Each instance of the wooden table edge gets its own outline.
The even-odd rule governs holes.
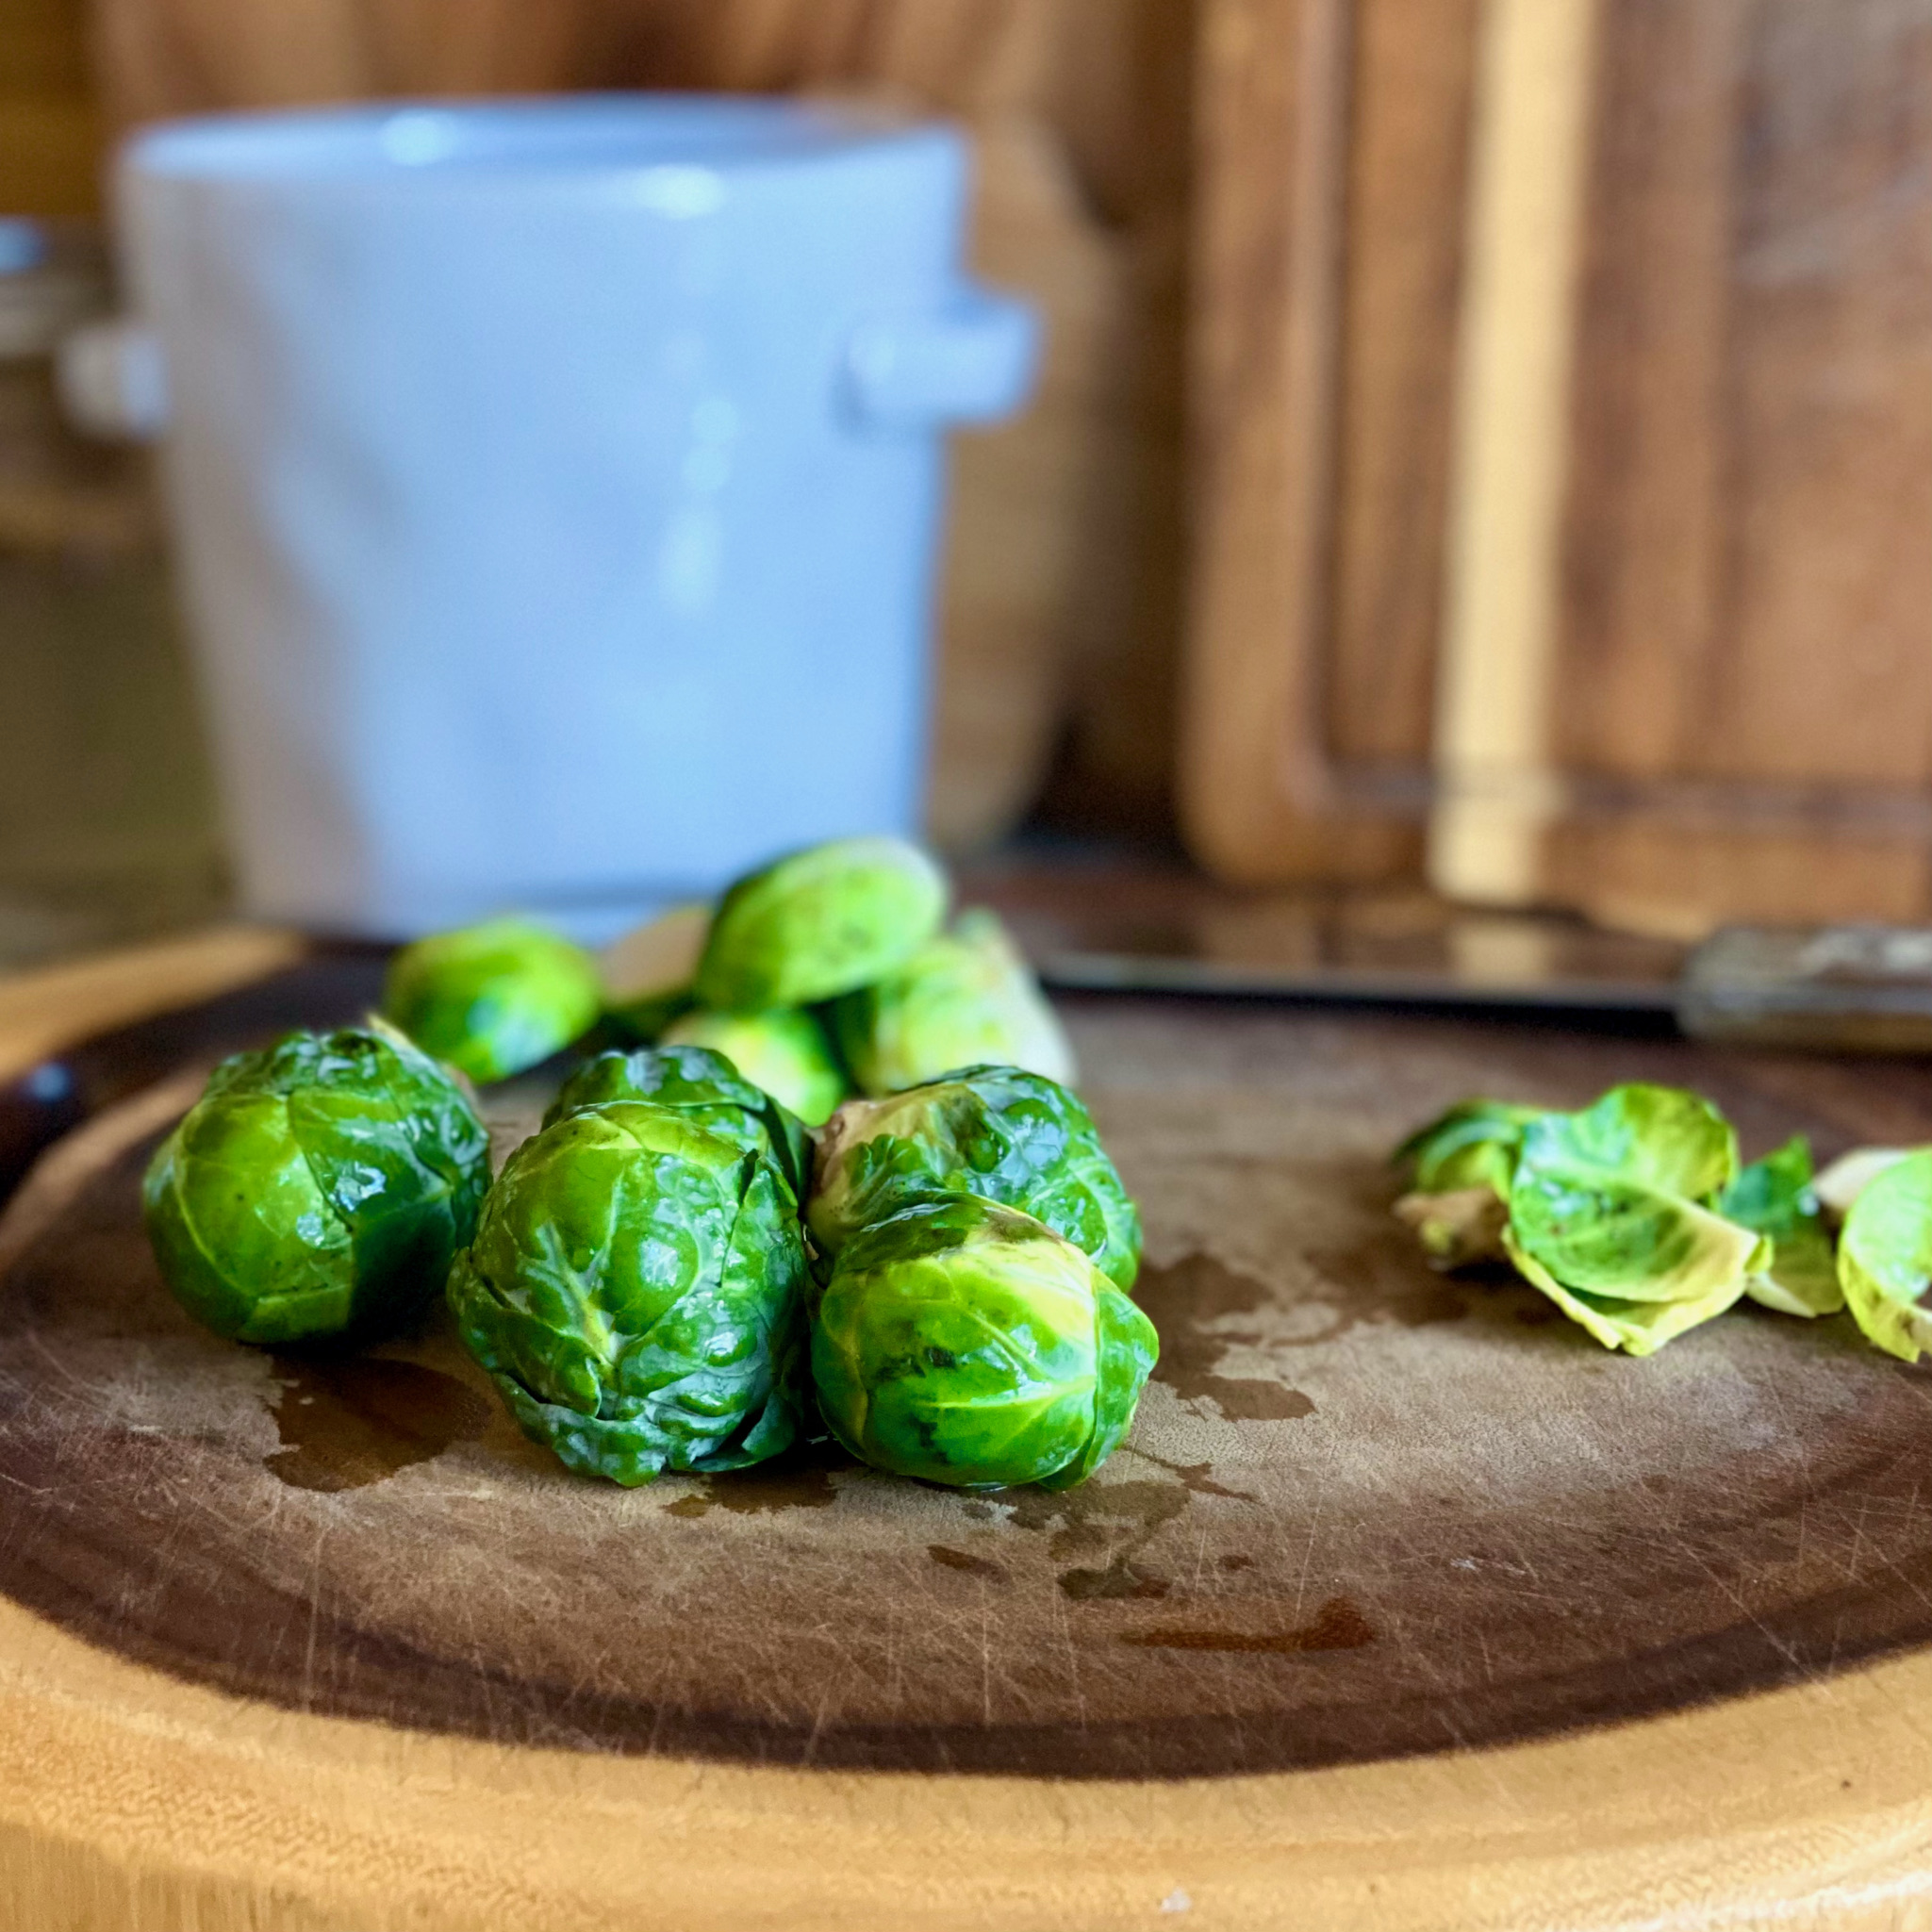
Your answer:
[[[1763,1694],[1530,1744],[1310,1772],[1149,1784],[820,1773],[522,1749],[292,1712],[183,1683],[91,1646],[0,1600],[0,1923],[28,1926],[259,1928],[627,1927],[658,1923],[685,1928],[1109,1927],[1147,1920],[1204,1925],[1411,1928],[1886,1927],[1932,1922],[1932,1655],[1916,1654]],[[205,948],[206,983],[138,968],[131,976],[166,992],[147,1012],[243,984],[301,956],[300,941],[252,934]],[[109,960],[74,978],[69,1030],[39,1049],[138,1017]],[[36,1012],[46,1014],[49,975],[34,976]],[[0,982],[0,1043],[8,1040],[8,985]]]

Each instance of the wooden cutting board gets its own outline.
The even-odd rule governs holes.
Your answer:
[[[1200,1924],[1595,1925],[1790,1923],[1897,1924],[1932,1839],[1921,1697],[1932,1627],[1931,1378],[1870,1351],[1848,1326],[1738,1313],[1642,1362],[1606,1355],[1520,1284],[1435,1278],[1391,1220],[1386,1148],[1431,1110],[1471,1092],[1574,1104],[1623,1078],[1693,1083],[1725,1105],[1753,1153],[1803,1130],[1825,1156],[1858,1141],[1932,1140],[1932,1084],[1906,1066],[1709,1055],[1670,1040],[1265,1008],[1094,999],[1068,1008],[1096,1115],[1146,1214],[1149,1259],[1139,1291],[1164,1348],[1130,1443],[1082,1490],[970,1497],[906,1483],[814,1451],[743,1475],[624,1492],[572,1478],[520,1436],[442,1322],[361,1357],[268,1355],[206,1337],[166,1296],[141,1237],[136,1187],[147,1152],[222,1047],[219,1002],[179,1029],[196,1063],[96,1117],[48,1154],[0,1224],[0,1913],[19,1924],[251,1925],[1109,1925],[1186,1911]],[[305,967],[313,1021],[351,1017],[369,998],[370,966]],[[538,1082],[498,1091],[494,1122],[510,1141],[543,1104]]]

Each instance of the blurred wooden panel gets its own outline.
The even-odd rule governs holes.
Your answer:
[[[1572,800],[1549,840],[1540,892],[1611,916],[1690,931],[1729,916],[1923,917],[1932,907],[1932,5],[1926,0],[1627,0],[1604,14],[1588,272],[1577,364],[1572,485],[1552,747]]]
[[[1428,766],[1432,731],[1451,423],[1450,403],[1464,248],[1462,220],[1478,0],[1357,0],[1342,339],[1335,595],[1328,723],[1332,754],[1414,778]]]
[[[1018,822],[1042,788],[1067,705],[1069,678],[1085,642],[1083,612],[1098,601],[1090,586],[1116,572],[1123,546],[1119,481],[1126,466],[1121,341],[1128,263],[1121,239],[1084,206],[1064,148],[1048,126],[1030,116],[1003,115],[980,122],[973,256],[977,269],[999,285],[1025,289],[1040,305],[1048,325],[1038,390],[1024,418],[1013,424],[955,438],[926,826],[934,841],[950,851],[967,851],[989,844]]]
[[[1605,0],[1488,0],[1481,14],[1467,220],[1468,246],[1455,382],[1455,446],[1450,493],[1434,751],[1438,794],[1428,840],[1431,878],[1445,893],[1511,901],[1535,893],[1553,786],[1547,767],[1566,461],[1566,408],[1574,347],[1577,275],[1584,221],[1595,24]]]
[[[1181,806],[1196,853],[1225,877],[1257,880],[1387,877],[1417,869],[1427,797],[1471,76],[1477,5],[1464,0],[1215,0],[1206,13],[1197,118],[1200,173],[1196,202],[1194,414],[1197,523]]]
[[[98,206],[104,129],[95,104],[88,60],[84,0],[0,0],[0,216],[74,217],[92,214]]]

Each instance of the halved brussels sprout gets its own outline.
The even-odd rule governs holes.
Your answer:
[[[405,1327],[440,1292],[454,1253],[471,1239],[489,1180],[487,1133],[464,1095],[444,1070],[407,1040],[378,1024],[328,1034],[292,1033],[270,1049],[235,1055],[217,1067],[200,1099],[157,1150],[144,1179],[143,1202],[148,1233],[164,1280],[190,1314],[222,1336],[267,1346],[344,1335],[370,1339]]]
[[[1770,1237],[1775,1245],[1768,1263],[1747,1280],[1746,1295],[1764,1307],[1805,1318],[1835,1313],[1844,1306],[1831,1238],[1813,1187],[1813,1167],[1808,1141],[1800,1134],[1775,1152],[1744,1167],[1713,1202],[1716,1211],[1734,1222]]]
[[[1891,1164],[1857,1194],[1841,1229],[1838,1259],[1839,1275],[1847,1305],[1861,1330],[1877,1346],[1909,1362],[1932,1344],[1932,1314],[1920,1304],[1932,1283],[1932,1149],[1921,1149]]]
[[[711,910],[705,903],[677,906],[619,938],[603,950],[600,965],[606,996],[607,1015],[620,1034],[647,1045],[655,1042],[669,1022],[697,1003],[692,981],[710,929]]]
[[[1511,1185],[1506,1247],[1519,1270],[1606,1346],[1642,1355],[1732,1306],[1772,1257],[1773,1242],[1700,1204],[1733,1181],[1739,1170],[1735,1133],[1715,1108],[1695,1094],[1637,1083],[1613,1089],[1581,1114],[1545,1114],[1525,1127]]]
[[[474,1241],[451,1270],[448,1296],[465,1343],[488,1373],[528,1436],[552,1447],[569,1467],[634,1487],[666,1470],[711,1472],[751,1465],[786,1447],[798,1431],[805,1255],[793,1195],[774,1162],[656,1104],[616,1100],[565,1115],[515,1150],[487,1196]]]
[[[578,1110],[619,1100],[641,1101],[671,1109],[743,1148],[766,1151],[777,1162],[797,1200],[803,1201],[811,1180],[812,1144],[802,1121],[770,1094],[739,1075],[727,1058],[703,1047],[676,1044],[627,1051],[608,1050],[588,1059],[571,1072],[542,1119],[544,1128]]]
[[[384,1015],[422,1049],[481,1082],[505,1079],[556,1053],[586,1032],[602,1012],[603,994],[595,963],[587,953],[559,934],[521,918],[506,917],[421,939],[403,949],[391,963],[386,983]]]
[[[920,1199],[951,1193],[983,1197],[1030,1214],[1076,1245],[1122,1290],[1132,1287],[1142,1248],[1138,1214],[1083,1104],[1066,1089],[1043,1076],[1008,1066],[978,1066],[883,1099],[850,1101],[834,1115],[820,1137],[807,1223],[821,1252],[832,1257],[867,1227]]]
[[[944,875],[924,851],[890,837],[861,837],[822,844],[784,857],[733,884],[717,910],[695,981],[699,1001],[707,1008],[748,1011],[797,1007],[827,1000],[881,978],[907,959],[938,929],[948,892]]]
[[[949,933],[934,935],[902,964],[877,981],[836,1000],[832,1013],[833,1031],[860,1090],[876,1097],[929,1082],[959,1067],[988,1064],[1014,1065],[1066,1084],[1075,1075],[1072,1048],[1028,965],[992,912],[978,908],[961,914]]]
[[[1158,1338],[1148,1317],[1075,1247],[1031,1216],[967,1194],[911,1206],[852,1237],[840,1253],[812,1326],[812,1363],[820,1413],[844,1446],[874,1466],[955,1487],[983,1489],[1032,1482],[1062,1490],[1084,1480],[1124,1437],[1158,1353]]]
[[[727,1059],[737,1073],[776,1098],[810,1127],[825,1121],[850,1089],[820,1022],[812,1015],[793,1010],[748,1013],[698,1010],[685,1014],[664,1030],[662,1044],[703,1047]]]

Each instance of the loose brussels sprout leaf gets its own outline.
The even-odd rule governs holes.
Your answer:
[[[1418,1194],[1448,1193],[1485,1186],[1505,1197],[1524,1129],[1544,1110],[1477,1098],[1458,1104],[1412,1135],[1395,1151],[1396,1164],[1413,1164],[1415,1190]]]
[[[824,1123],[850,1089],[819,1021],[810,1014],[785,1010],[751,1014],[697,1010],[683,1015],[664,1031],[662,1044],[704,1047],[728,1061],[735,1072],[768,1093],[810,1127]]]
[[[879,979],[907,960],[938,928],[946,904],[945,876],[925,853],[897,838],[866,837],[834,841],[793,853],[734,883],[717,910],[695,981],[700,1003],[713,1009],[745,1011],[797,1007],[831,999]]]
[[[1746,1293],[1754,1301],[1775,1311],[1804,1317],[1832,1314],[1843,1307],[1832,1242],[1812,1185],[1812,1165],[1808,1143],[1798,1135],[1780,1149],[1747,1166],[1718,1197],[1713,1206],[1725,1217],[1770,1237],[1775,1246],[1768,1264],[1747,1280]]]
[[[793,1196],[774,1164],[667,1107],[621,1099],[563,1115],[515,1151],[488,1195],[473,1244],[452,1269],[448,1294],[462,1335],[532,1439],[549,1445],[570,1467],[634,1487],[665,1470],[712,1472],[749,1465],[786,1447],[798,1431],[805,1256]]]
[[[798,1201],[804,1200],[810,1179],[813,1146],[802,1121],[768,1093],[739,1075],[727,1058],[708,1049],[690,1045],[669,1045],[652,1049],[605,1051],[581,1064],[569,1077],[541,1122],[546,1128],[571,1112],[618,1100],[643,1101],[671,1109],[740,1147],[773,1156]]]
[[[1838,1265],[1845,1300],[1859,1328],[1879,1348],[1912,1362],[1932,1344],[1932,1315],[1919,1304],[1932,1281],[1932,1149],[1923,1149],[1891,1164],[1859,1192],[1845,1219],[1840,1241]]]
[[[834,1002],[832,1028],[860,1090],[877,1097],[925,1082],[962,1066],[987,1064],[1017,1065],[1065,1084],[1075,1077],[1071,1047],[1030,968],[995,915],[980,908],[960,915],[950,932],[933,936],[896,970]]]
[[[1743,1294],[1747,1278],[1768,1264],[1774,1243],[1700,1204],[1737,1176],[1736,1135],[1709,1102],[1681,1090],[1634,1085],[1613,1089],[1581,1114],[1543,1115],[1526,1126],[1511,1182],[1506,1247],[1519,1269],[1606,1346],[1642,1354],[1729,1307]]]
[[[1812,1188],[1825,1213],[1841,1222],[1865,1188],[1883,1172],[1906,1158],[1911,1149],[1889,1148],[1856,1148],[1837,1158],[1816,1178]]]
[[[482,1082],[501,1080],[543,1061],[579,1037],[597,1019],[604,1001],[596,966],[588,954],[557,933],[520,918],[507,917],[420,940],[399,951],[388,971],[384,1015],[425,1050]]]
[[[1721,1268],[1712,1271],[1713,1285],[1678,1301],[1625,1299],[1568,1288],[1536,1260],[1520,1249],[1506,1230],[1505,1245],[1520,1272],[1607,1348],[1621,1349],[1633,1356],[1647,1356],[1675,1337],[1728,1311],[1743,1293],[1742,1276],[1726,1280]]]
[[[1503,1236],[1509,1219],[1506,1202],[1491,1184],[1431,1194],[1415,1192],[1403,1196],[1394,1205],[1395,1215],[1414,1231],[1431,1265],[1442,1272],[1507,1258]]]
[[[163,1278],[188,1313],[223,1336],[264,1345],[339,1336],[372,1337],[400,1329],[428,1305],[442,1285],[453,1253],[471,1239],[489,1177],[487,1131],[453,1079],[407,1040],[376,1023],[330,1034],[292,1033],[271,1049],[234,1056],[216,1069],[202,1098],[157,1149],[144,1178],[143,1201],[147,1229]]]
[[[1082,1249],[1120,1289],[1131,1289],[1138,1268],[1142,1236],[1138,1214],[1082,1103],[1051,1080],[1015,1067],[979,1066],[883,1099],[848,1101],[820,1134],[808,1225],[822,1254],[834,1257],[858,1232],[915,1201],[949,1193],[983,1197],[1032,1215]]]
[[[693,983],[712,917],[708,904],[679,905],[615,941],[601,955],[600,967],[606,995],[607,1016],[621,1035],[648,1045],[655,1041],[669,1023],[696,1003]]]
[[[1611,1088],[1589,1108],[1575,1114],[1544,1114],[1525,1126],[1521,1159],[1542,1163],[1559,1162],[1603,1169],[1631,1183],[1700,1201],[1728,1185],[1740,1170],[1735,1131],[1710,1101],[1687,1090],[1635,1083]]]
[[[880,1468],[957,1487],[985,1489],[1035,1481],[1063,1489],[1085,1479],[1124,1436],[1159,1349],[1148,1319],[1074,1247],[1032,1217],[969,1195],[914,1204],[855,1236],[843,1247],[812,1326],[812,1364],[821,1415],[846,1448]]]

